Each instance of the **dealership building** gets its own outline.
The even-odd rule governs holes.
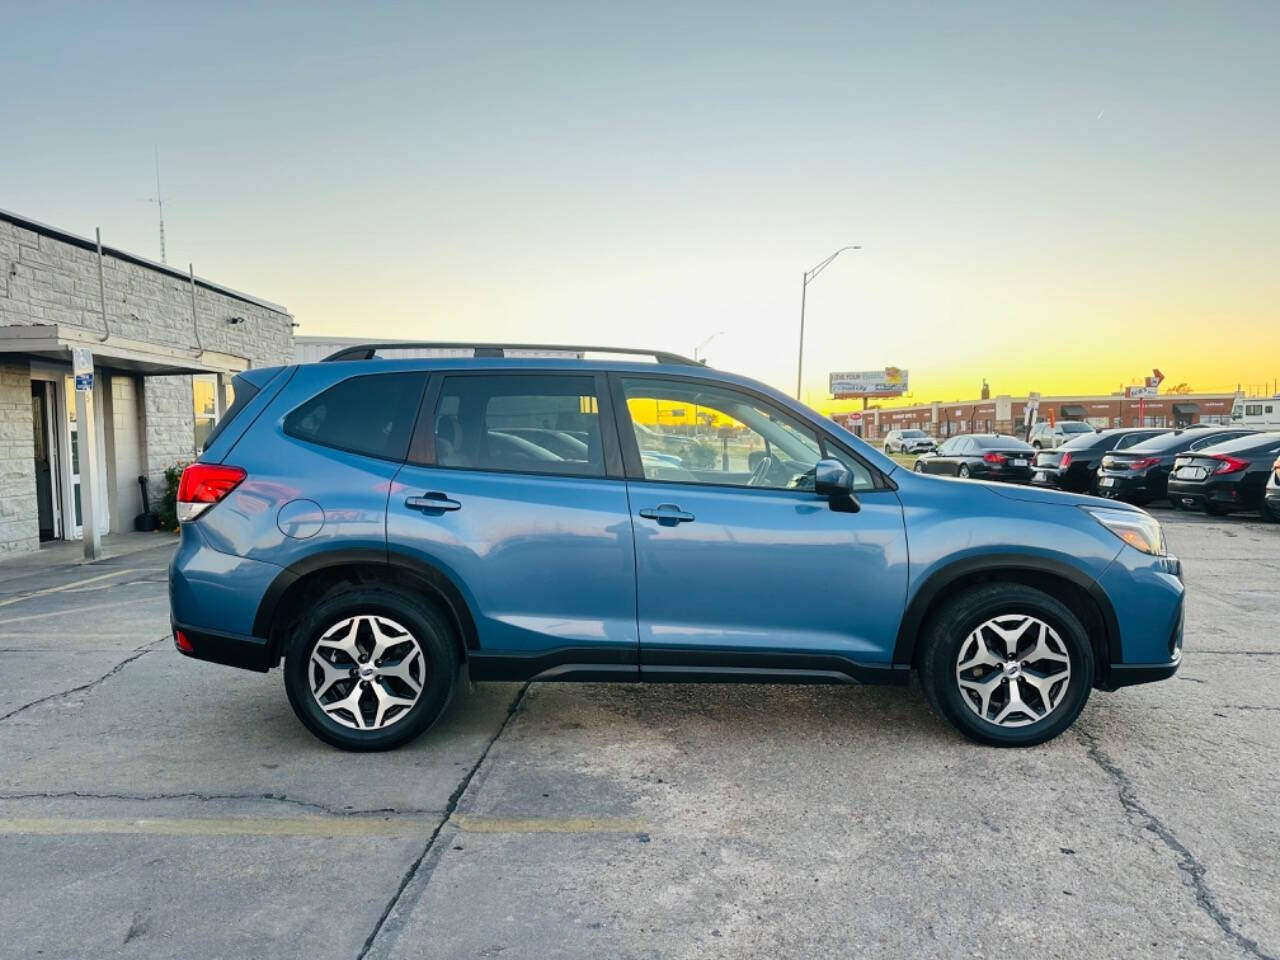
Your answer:
[[[1168,394],[1140,399],[1118,394],[1102,396],[1046,396],[1039,398],[1038,420],[1082,420],[1098,428],[1147,426],[1152,427],[1181,427],[1196,423],[1229,423],[1236,393],[1216,393],[1212,394]],[[920,429],[939,439],[965,433],[1000,433],[1012,435],[1021,430],[1029,398],[1003,395],[988,399],[926,404],[834,414],[832,418],[870,439],[881,438],[894,429]]]
[[[147,478],[153,508],[163,493],[165,468],[192,461],[215,423],[232,401],[231,376],[248,368],[291,362],[293,354],[293,320],[287,309],[196,275],[0,210],[0,512],[0,557],[35,550],[43,541],[78,539],[132,529],[143,505],[140,477]]]

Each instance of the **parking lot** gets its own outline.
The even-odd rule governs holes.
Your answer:
[[[172,541],[159,535],[112,559],[88,566],[48,555],[0,565],[0,955],[16,957],[808,957],[831,956],[1046,957],[1278,957],[1280,943],[1280,525],[1158,511],[1190,587],[1184,665],[1174,681],[1094,695],[1075,728],[1042,748],[1004,752],[971,745],[930,714],[917,688],[501,684],[460,690],[440,725],[405,749],[384,755],[344,755],[311,738],[291,715],[279,674],[258,675],[180,658],[171,647],[163,576]]]

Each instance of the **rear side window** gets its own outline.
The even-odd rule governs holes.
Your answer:
[[[208,449],[218,437],[232,422],[260,390],[242,376],[235,376],[232,381],[233,400],[231,405],[227,408],[222,417],[217,421],[201,446],[204,449]]]
[[[438,466],[468,469],[601,477],[605,476],[599,411],[594,376],[538,375],[451,376],[444,378],[434,420],[435,461]]]
[[[405,458],[426,379],[425,373],[387,373],[352,377],[335,384],[291,412],[284,420],[284,432],[298,439],[368,456],[400,461]]]

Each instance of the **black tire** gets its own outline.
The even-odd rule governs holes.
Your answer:
[[[924,466],[922,461],[917,460],[913,466],[913,472],[918,473],[925,473]]]
[[[965,590],[950,599],[929,618],[921,638],[923,650],[918,673],[927,699],[932,709],[970,739],[990,746],[1007,747],[1033,746],[1054,738],[1072,725],[1089,698],[1095,670],[1093,648],[1079,619],[1063,604],[1045,592],[1017,583],[990,583]],[[1069,660],[1070,674],[1060,700],[1042,719],[1022,726],[1002,726],[978,716],[960,689],[956,668],[963,644],[974,630],[995,617],[1029,615],[1043,621],[1056,632]]]
[[[1032,445],[1034,449],[1038,451],[1043,449],[1041,442],[1037,440],[1038,441],[1033,441]]]
[[[286,691],[291,705],[299,720],[318,738],[338,748],[353,751],[380,751],[402,746],[425,731],[447,707],[454,690],[458,668],[455,633],[451,623],[433,605],[397,587],[358,586],[330,596],[311,609],[296,626],[285,659],[284,672]],[[345,619],[362,615],[383,616],[403,626],[417,643],[423,656],[422,687],[413,706],[379,730],[359,730],[343,725],[323,711],[310,690],[311,653],[328,630]]]
[[[967,464],[962,464],[958,467],[957,476],[964,479],[970,478],[970,471]]]

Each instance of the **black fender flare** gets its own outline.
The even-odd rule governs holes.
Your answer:
[[[394,550],[371,548],[343,548],[310,554],[283,568],[268,587],[258,605],[253,624],[253,636],[270,641],[273,623],[282,598],[293,585],[305,577],[322,570],[354,565],[375,566],[380,565],[410,573],[427,584],[454,619],[466,650],[478,649],[478,636],[472,611],[460,588],[440,567],[418,556]]]
[[[920,630],[933,603],[946,589],[961,579],[976,575],[1021,572],[1058,577],[1082,589],[1096,606],[1105,632],[1102,647],[1107,661],[1099,666],[1107,672],[1112,664],[1121,662],[1119,622],[1110,599],[1094,577],[1067,562],[1041,556],[1009,553],[960,558],[951,562],[930,574],[915,592],[904,613],[895,642],[892,664],[909,667],[912,663]]]

